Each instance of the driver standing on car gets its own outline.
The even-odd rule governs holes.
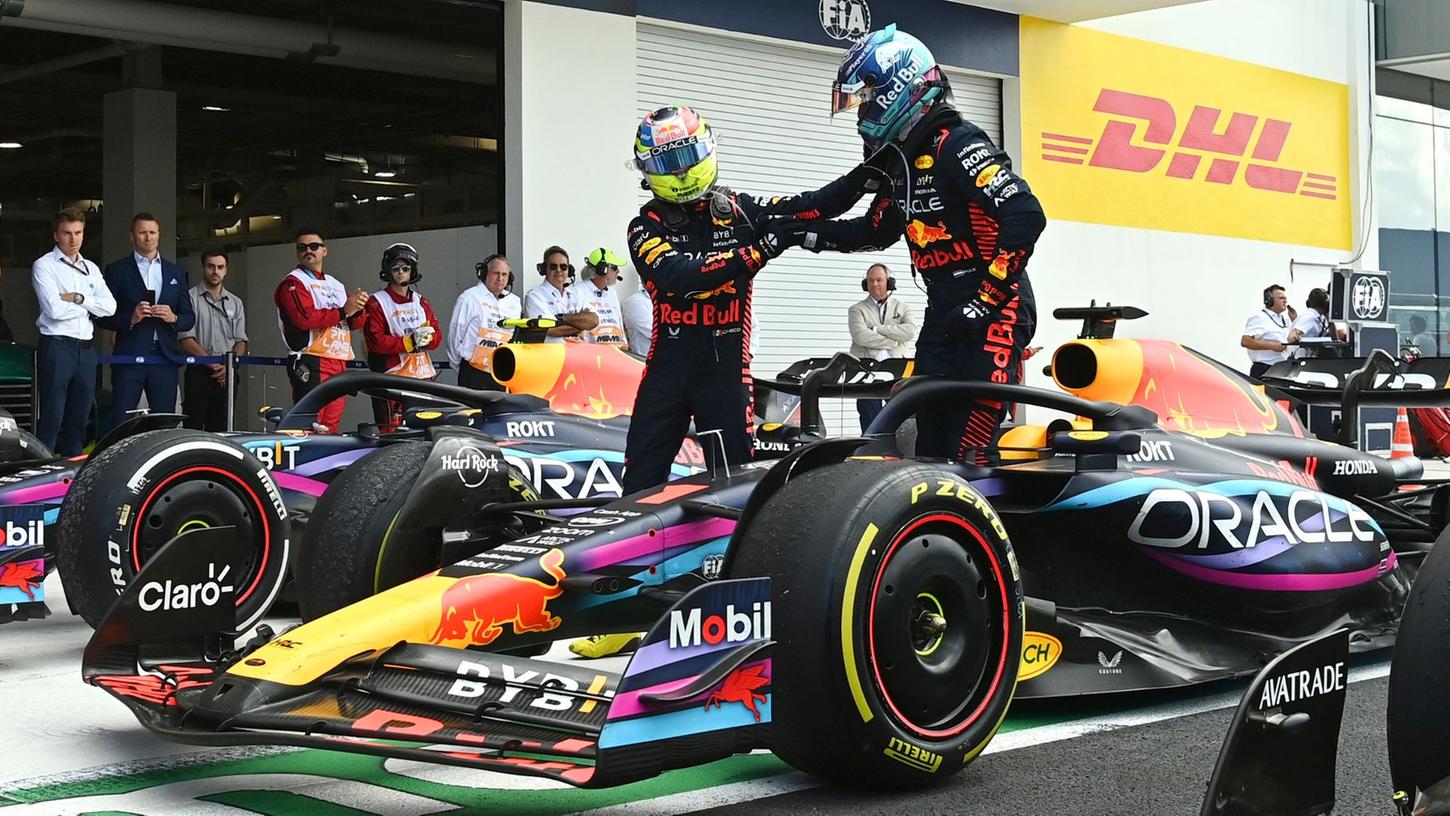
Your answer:
[[[1025,180],[1013,172],[1010,158],[976,125],[963,119],[954,107],[948,80],[923,42],[891,25],[866,36],[845,53],[834,88],[832,112],[856,109],[867,160],[853,172],[874,171],[879,189],[865,215],[851,220],[808,223],[807,249],[850,252],[883,248],[906,235],[913,269],[924,277],[928,304],[916,347],[916,374],[956,379],[1011,384],[1020,383],[1023,353],[1035,331],[1036,307],[1025,266],[1046,223],[1042,207]],[[917,455],[989,463],[996,459],[991,449],[1009,405],[981,398],[955,405],[924,407],[918,414]]]
[[[811,204],[798,197],[764,200],[716,186],[718,172],[715,137],[706,120],[687,106],[668,106],[645,115],[636,135],[633,163],[654,195],[628,227],[627,242],[634,266],[653,305],[653,336],[627,437],[623,486],[626,494],[663,483],[693,420],[704,451],[708,465],[738,464],[750,459],[749,416],[751,292],[755,273],[790,246],[799,246],[807,235],[803,222],[772,216],[792,214],[811,218],[842,213],[860,196],[865,174],[849,175],[812,195]]]

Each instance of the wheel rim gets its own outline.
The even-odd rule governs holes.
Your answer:
[[[270,557],[272,532],[270,521],[258,494],[237,475],[216,467],[201,466],[183,469],[163,479],[142,501],[132,524],[132,566],[136,572],[168,542],[183,532],[221,526],[233,526],[243,541],[262,540],[262,547],[245,547],[237,572],[244,590],[237,595],[236,603],[240,606],[251,596],[264,577]]]
[[[879,563],[870,597],[867,647],[876,685],[886,708],[902,727],[925,738],[938,739],[952,737],[974,724],[995,696],[1009,662],[1010,626],[1008,587],[994,553],[974,526],[957,516],[942,514],[917,519],[896,534]]]

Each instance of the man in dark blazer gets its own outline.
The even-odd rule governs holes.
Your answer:
[[[126,420],[137,407],[144,390],[151,413],[174,412],[176,405],[178,366],[185,361],[176,334],[194,328],[195,315],[185,271],[174,262],[161,258],[158,251],[160,227],[156,216],[143,212],[133,216],[130,236],[134,250],[132,255],[106,266],[104,278],[117,303],[115,314],[100,321],[104,327],[115,330],[114,355],[164,357],[177,364],[112,364],[112,428]]]

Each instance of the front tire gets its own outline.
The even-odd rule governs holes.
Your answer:
[[[1414,579],[1400,624],[1392,657],[1387,710],[1387,741],[1392,780],[1396,790],[1408,792],[1411,796],[1450,776],[1450,722],[1443,713],[1443,686],[1450,647],[1450,526],[1439,536]]]
[[[70,607],[94,628],[98,626],[118,596],[162,546],[176,536],[195,528],[233,526],[248,545],[237,573],[237,624],[243,632],[256,624],[271,605],[285,577],[290,535],[281,493],[266,468],[246,450],[224,438],[208,433],[168,429],[142,433],[119,441],[88,461],[71,484],[60,510],[54,555]]]
[[[736,546],[729,571],[733,577],[769,576],[772,580],[774,653],[772,688],[774,695],[773,750],[792,766],[842,784],[899,787],[941,782],[981,752],[1000,726],[1014,692],[1023,636],[1022,593],[1006,531],[985,500],[949,468],[915,463],[854,461],[819,468],[786,483],[763,507]]]

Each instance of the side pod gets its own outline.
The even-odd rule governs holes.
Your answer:
[[[1331,812],[1334,804],[1338,740],[1346,694],[1349,633],[1342,629],[1299,646],[1279,656],[1261,671],[1242,697],[1211,778],[1200,816],[1317,816]]]

